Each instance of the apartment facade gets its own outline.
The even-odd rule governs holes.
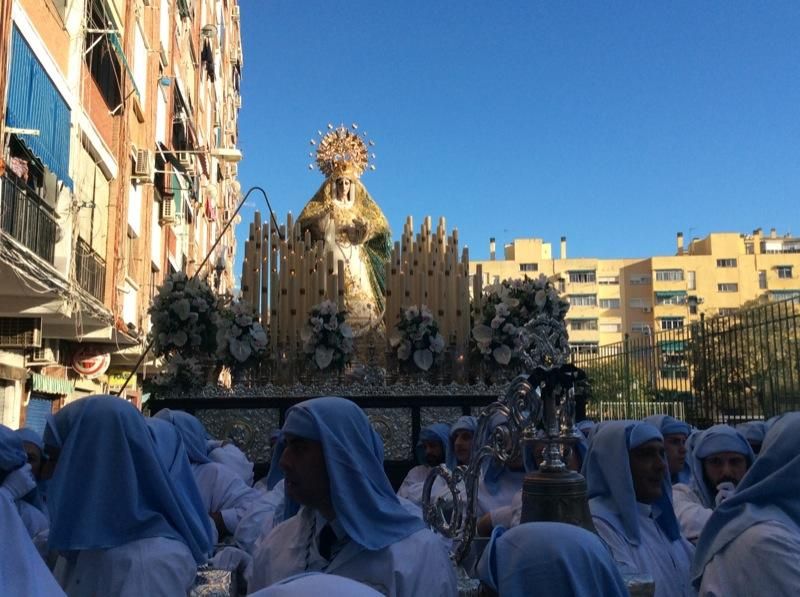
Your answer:
[[[622,341],[626,334],[631,338],[652,336],[660,331],[680,328],[704,316],[724,315],[759,300],[780,300],[800,295],[800,239],[789,235],[779,236],[774,228],[767,234],[758,228],[752,234],[712,233],[702,239],[694,239],[686,246],[681,232],[676,236],[676,254],[669,256],[657,256],[638,259],[567,258],[567,240],[563,236],[560,242],[560,257],[553,258],[551,244],[539,239],[516,239],[504,247],[502,259],[497,259],[494,238],[490,242],[490,260],[470,262],[471,275],[481,275],[484,285],[511,278],[544,274],[555,281],[559,290],[571,303],[567,319],[571,350],[579,354],[594,354],[602,346]]]
[[[149,322],[147,314],[150,299],[167,274],[180,270],[194,273],[239,199],[235,160],[242,57],[237,0],[0,0],[0,134],[3,144],[0,160],[0,412],[4,425],[40,427],[44,416],[72,399],[118,389],[144,348]],[[231,287],[235,240],[231,229],[200,275],[209,275],[222,293]],[[138,404],[141,398],[140,382],[135,377],[125,396]]]

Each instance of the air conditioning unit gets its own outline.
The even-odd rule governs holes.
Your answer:
[[[650,307],[643,307],[642,310],[645,313],[650,313],[654,310]]]
[[[240,7],[237,5],[235,5],[231,7],[231,19],[238,22],[240,19]]]
[[[152,181],[153,177],[154,163],[153,151],[146,149],[137,149],[135,152],[135,158],[133,166],[132,178],[136,180]]]
[[[4,317],[0,319],[0,347],[7,348],[39,348],[42,344],[42,338],[41,334],[42,326],[42,322],[41,318],[6,318]]]
[[[57,364],[61,361],[60,346],[60,340],[48,339],[43,341],[42,346],[31,351],[26,356],[26,366],[37,365]]]
[[[183,151],[179,151],[177,154],[177,159],[178,163],[186,169],[189,170],[193,169],[193,165],[192,154],[188,152]]]
[[[175,215],[174,202],[170,199],[166,199],[161,202],[160,219],[161,224],[170,223],[175,222]]]

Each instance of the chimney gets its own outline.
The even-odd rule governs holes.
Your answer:
[[[677,255],[680,255],[679,256],[684,254],[684,237],[682,232],[677,232]]]
[[[567,237],[565,236],[561,236],[560,243],[560,258],[562,259],[566,259],[567,257]]]
[[[770,238],[773,239],[777,238],[777,233],[775,228],[771,228],[770,233]]]
[[[491,237],[489,242],[489,246],[490,260],[493,261],[496,259],[496,242],[495,237]]]

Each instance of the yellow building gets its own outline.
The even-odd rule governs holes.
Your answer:
[[[685,247],[682,233],[678,233],[676,255],[630,259],[567,258],[567,238],[561,237],[559,258],[553,258],[551,244],[535,238],[517,239],[504,246],[503,259],[496,259],[495,240],[490,238],[490,259],[485,261],[470,261],[470,276],[480,273],[484,286],[510,278],[533,277],[543,274],[556,281],[559,291],[572,303],[566,319],[573,353],[596,353],[598,347],[622,341],[626,332],[632,338],[651,336],[660,331],[680,328],[700,318],[729,313],[755,300],[779,300],[800,294],[800,238],[778,235],[774,228],[767,236],[758,228],[750,235],[735,233],[712,233],[702,239],[694,239]]]

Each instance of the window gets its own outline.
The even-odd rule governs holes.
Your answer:
[[[685,367],[677,367],[673,368],[662,368],[661,373],[662,379],[669,380],[688,379],[688,369]]]
[[[619,276],[602,276],[598,278],[598,283],[602,285],[619,285]]]
[[[570,353],[574,355],[579,354],[599,354],[599,347],[598,343],[590,342],[577,342],[575,343],[570,343]]]
[[[572,271],[568,272],[569,278],[570,283],[596,283],[596,274],[594,270],[586,270],[584,271]]]
[[[758,277],[759,289],[766,289],[767,287],[767,272],[764,270],[760,270],[758,273]]]
[[[674,291],[670,292],[655,292],[655,305],[681,305],[687,303],[687,293],[684,291]]]
[[[595,294],[587,294],[583,295],[572,295],[568,296],[568,302],[573,306],[596,306],[597,302]]]
[[[719,283],[717,286],[719,292],[738,292],[738,283]]]
[[[634,322],[631,327],[631,333],[637,333],[641,334],[650,335],[652,330],[650,324],[643,322]]]
[[[723,316],[728,316],[733,315],[737,313],[739,309],[737,308],[720,308],[718,311],[718,315]]]
[[[111,111],[117,110],[121,103],[122,69],[113,43],[120,43],[116,33],[108,33],[109,28],[112,21],[102,0],[91,0],[87,8],[88,14],[88,24],[85,42],[87,51],[84,57],[88,69],[97,86],[106,105]]]
[[[638,275],[632,275],[629,279],[630,285],[645,285],[651,283],[651,277],[648,275],[636,274]]]
[[[645,309],[650,307],[649,303],[645,299],[641,298],[632,298],[629,302],[629,306],[632,308]]]
[[[684,277],[684,273],[683,270],[677,269],[667,269],[663,270],[656,270],[656,281],[683,281]]]
[[[567,322],[571,330],[576,331],[582,331],[589,330],[596,331],[598,328],[598,319],[568,319]]]
[[[558,284],[558,289],[559,293],[563,293],[565,290],[565,281],[563,278],[559,278],[557,282]]]
[[[696,290],[696,271],[687,271],[687,290]]]
[[[722,259],[716,259],[716,266],[719,268],[733,268],[737,267],[737,258],[724,258]]]
[[[788,290],[784,291],[772,291],[770,294],[771,300],[775,301],[779,301],[786,300],[793,298],[800,298],[800,290]]]
[[[680,317],[671,317],[669,318],[660,318],[660,324],[661,330],[668,330],[679,329],[684,327],[684,318]]]
[[[599,331],[605,333],[617,333],[621,332],[621,323],[601,323],[599,326]]]
[[[792,279],[792,266],[786,265],[781,265],[776,267],[777,274],[778,278],[783,279]]]
[[[604,309],[620,309],[620,298],[608,298],[606,299],[599,299],[599,306]]]
[[[519,267],[521,272],[537,272],[538,270],[538,264],[536,263],[521,263]]]

